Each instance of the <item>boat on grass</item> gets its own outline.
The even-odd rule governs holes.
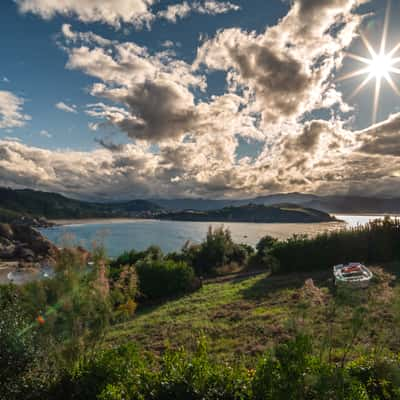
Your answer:
[[[355,288],[367,288],[373,276],[372,272],[366,267],[360,263],[350,263],[348,264],[341,264],[333,266],[333,272],[336,286],[339,286]]]

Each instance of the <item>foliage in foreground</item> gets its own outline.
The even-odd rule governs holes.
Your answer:
[[[50,388],[35,398],[44,400],[55,398],[62,400],[76,399],[125,400],[240,400],[252,399],[259,400],[303,400],[322,399],[337,400],[400,399],[400,361],[398,357],[388,357],[377,360],[368,357],[356,360],[343,367],[324,361],[312,354],[312,343],[310,337],[298,335],[295,339],[279,345],[265,354],[254,368],[249,368],[240,363],[232,364],[218,363],[210,357],[204,340],[200,341],[196,352],[191,354],[182,349],[166,352],[160,360],[142,357],[132,344],[99,353],[88,362],[79,363]]]

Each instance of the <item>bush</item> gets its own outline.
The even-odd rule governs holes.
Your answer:
[[[162,250],[158,246],[150,246],[149,248],[143,251],[137,251],[133,249],[129,251],[123,253],[118,257],[110,262],[110,279],[115,281],[118,280],[123,269],[127,266],[133,266],[139,261],[144,259],[161,260],[163,256]]]
[[[260,240],[256,246],[256,253],[251,256],[248,262],[248,268],[255,270],[262,269],[266,269],[275,272],[279,270],[279,262],[276,257],[272,256],[271,253],[274,248],[277,244],[278,240],[268,235],[260,239]]]
[[[21,398],[21,391],[24,386],[27,377],[26,375],[30,372],[39,356],[38,348],[36,339],[37,329],[36,324],[31,324],[28,318],[23,311],[23,307],[16,289],[12,286],[0,287],[0,399],[8,399]]]
[[[219,268],[232,265],[242,266],[246,264],[250,256],[254,251],[253,247],[243,244],[237,244],[233,242],[230,231],[221,227],[213,230],[210,226],[206,238],[200,245],[191,246],[187,245],[183,248],[182,252],[188,264],[193,266],[197,275],[206,275],[215,274]]]
[[[363,357],[348,364],[347,369],[350,375],[362,383],[366,388],[371,399],[400,399],[400,377],[399,373],[400,367],[400,361],[398,357],[386,357],[380,360],[375,360],[368,357]]]
[[[241,363],[232,364],[215,362],[210,356],[205,341],[201,340],[196,351],[188,354],[184,349],[166,352],[159,360],[141,355],[134,346],[128,345],[100,352],[92,359],[79,363],[71,369],[53,386],[37,399],[43,400],[56,398],[60,400],[77,399],[123,400],[306,400],[379,400],[399,400],[399,391],[398,378],[400,370],[399,360],[395,358],[378,361],[361,359],[353,362],[343,368],[338,365],[328,363],[313,355],[311,338],[300,334],[295,338],[279,345],[267,352],[260,360],[255,369],[246,367]]]
[[[191,291],[194,287],[195,283],[195,275],[193,269],[184,262],[176,262],[167,259],[161,260],[144,259],[137,263],[136,268],[139,280],[140,294],[146,299],[159,299]]]
[[[366,225],[348,230],[320,234],[313,238],[296,235],[286,240],[275,243],[269,254],[279,260],[280,271],[285,272],[307,271],[330,268],[336,264],[357,261],[367,263],[386,262],[400,259],[400,220],[387,219],[373,221]]]

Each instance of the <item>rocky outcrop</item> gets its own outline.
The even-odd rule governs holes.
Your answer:
[[[4,224],[0,223],[0,260],[8,261],[40,262],[46,260],[53,259],[57,253],[57,248],[48,240],[42,236],[39,232],[29,225],[21,224]]]

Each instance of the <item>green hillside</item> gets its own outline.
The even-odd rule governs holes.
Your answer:
[[[178,348],[182,346],[194,349],[198,338],[203,335],[208,338],[210,352],[219,359],[256,358],[275,343],[279,343],[295,336],[298,330],[308,333],[315,339],[316,353],[323,350],[332,328],[335,337],[332,350],[339,359],[350,337],[355,311],[359,311],[358,307],[363,304],[363,322],[362,331],[351,349],[352,357],[368,352],[375,342],[380,344],[381,348],[398,348],[399,342],[398,336],[391,334],[399,329],[396,324],[398,309],[398,303],[387,304],[388,299],[395,298],[399,289],[396,285],[391,288],[393,276],[387,272],[398,269],[398,265],[390,265],[385,271],[379,268],[372,268],[375,275],[375,284],[364,293],[355,292],[339,306],[333,309],[336,299],[332,290],[332,278],[330,270],[305,274],[301,273],[279,276],[270,276],[266,273],[250,278],[235,279],[220,283],[216,282],[204,285],[202,289],[193,294],[155,306],[148,306],[139,310],[135,318],[131,321],[114,326],[108,336],[108,343],[113,346],[117,343],[133,342],[143,349],[155,353],[162,353],[167,347]]]
[[[148,201],[142,200],[135,200],[127,202],[111,203],[93,203],[70,199],[59,194],[29,190],[15,190],[7,188],[0,188],[0,216],[15,213],[26,214],[35,217],[44,217],[50,219],[75,218],[126,217],[139,215],[142,213],[159,211],[160,207]]]
[[[324,212],[309,208],[305,208],[294,204],[279,204],[270,206],[266,206],[257,204],[249,204],[237,207],[232,206],[210,211],[199,211],[189,210],[178,212],[165,213],[159,216],[161,219],[185,221],[201,221],[208,222],[212,221],[223,222],[247,222],[270,223],[309,223],[334,221],[336,219]]]

